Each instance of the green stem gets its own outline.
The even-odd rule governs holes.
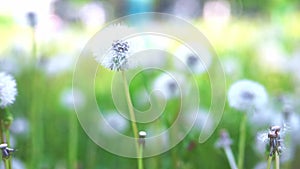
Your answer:
[[[225,146],[227,147],[224,147],[224,150],[230,165],[231,169],[238,169],[231,149],[229,146]]]
[[[126,96],[126,100],[127,102],[130,115],[131,122],[134,138],[138,138],[138,131],[135,117],[132,101],[131,101],[129,89],[128,84],[125,73],[126,72],[122,71],[122,75],[124,83],[124,88]],[[138,146],[138,142],[137,142],[136,146],[137,144],[137,148]]]
[[[4,143],[5,143],[5,141],[3,133],[3,128],[4,130],[3,125],[3,121],[4,120],[0,119],[0,130],[1,144]],[[7,169],[7,164],[5,159],[3,157],[3,160],[4,168]],[[0,112],[1,114],[5,112]]]
[[[268,158],[267,169],[271,169],[272,158],[273,157],[269,155]]]
[[[77,153],[78,135],[78,125],[76,116],[77,115],[72,112],[70,112],[69,123],[69,127],[70,131],[69,136],[69,148],[68,155],[69,167],[70,169],[74,169],[76,168],[77,160]]]
[[[8,146],[9,148],[10,146],[10,133],[8,129],[5,129],[6,141],[6,142]],[[7,166],[8,168],[6,169],[12,169],[12,165],[11,158],[10,156],[6,161],[7,161]]]
[[[248,114],[244,113],[242,121],[240,125],[240,131],[239,146],[239,150],[238,163],[238,167],[239,169],[243,169],[244,161],[245,148],[246,138],[246,129],[247,119],[247,115]]]
[[[275,152],[275,167],[276,169],[280,169],[280,163],[279,156],[278,152]]]
[[[139,147],[139,151],[138,164],[138,169],[143,169],[143,145],[140,145]]]
[[[125,73],[125,71],[122,71],[122,75],[124,84],[124,89],[126,97],[126,99],[128,106],[130,116],[131,124],[133,132],[134,137],[136,140],[135,144],[136,148],[137,156],[139,156],[139,149],[138,136],[138,130],[135,117],[133,106],[130,95],[128,84]],[[140,163],[139,162],[139,157],[138,158],[138,167]]]

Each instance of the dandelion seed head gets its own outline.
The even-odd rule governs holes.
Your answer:
[[[229,135],[229,133],[225,130],[221,130],[220,135],[220,137],[217,141],[215,145],[218,149],[219,148],[229,147],[232,143],[233,142]]]
[[[77,108],[82,108],[85,104],[86,102],[84,94],[81,91],[81,90],[73,88],[74,89],[71,88],[67,89],[66,89],[62,92],[60,100],[62,105],[66,108],[73,111],[75,104]]]
[[[11,125],[10,129],[12,133],[19,134],[27,134],[29,130],[29,123],[27,119],[25,118],[20,117],[15,119],[14,120]]]
[[[14,103],[16,95],[17,95],[16,83],[15,79],[11,76],[3,72],[0,72],[0,107],[3,108],[10,105]]]
[[[110,112],[109,112],[104,115],[104,122],[103,120],[100,124],[101,129],[106,135],[111,136],[112,136],[112,132],[111,132],[113,129],[116,130],[121,133],[125,132],[129,126],[128,121],[117,112],[112,112],[114,111]],[[104,125],[104,123],[107,123],[107,125]],[[110,126],[107,126],[108,125]]]
[[[121,71],[126,70],[134,66],[133,61],[134,63],[133,59],[129,59],[132,52],[133,42],[130,42],[130,39],[126,39],[127,37],[132,36],[133,36],[135,32],[133,29],[123,25],[115,25],[107,28],[106,28],[100,32],[99,32],[95,38],[96,42],[92,45],[92,49],[94,53],[95,59],[96,61],[104,67],[111,70],[116,71]],[[104,42],[99,48],[99,43],[97,43],[99,41]]]
[[[199,47],[200,44],[197,44],[197,45],[199,49],[199,56],[192,52],[189,48],[184,45],[179,46],[175,53],[175,55],[178,59],[179,60],[175,60],[175,66],[180,69],[184,69],[184,67],[188,67],[194,74],[201,74],[205,72],[207,70],[211,63],[211,59],[212,57],[210,52],[204,47]],[[195,45],[196,47],[196,44],[192,44]]]
[[[153,85],[153,90],[157,90],[162,93],[163,96],[167,99],[175,98],[176,97],[180,95],[180,91],[181,91],[180,85],[184,82],[184,78],[180,75],[175,73],[176,74],[172,74],[172,76],[168,74],[163,74],[158,77],[157,78],[154,82]]]
[[[102,62],[102,65],[107,68],[111,70],[115,70],[118,71],[128,69],[128,59],[129,51],[130,47],[127,41],[119,40],[117,40],[112,43],[112,46],[108,54],[104,59]]]
[[[267,102],[268,98],[266,91],[264,87],[258,83],[250,80],[242,80],[235,82],[230,88],[228,93],[228,97],[229,105],[234,108],[241,111],[247,111],[247,112],[259,109],[263,107]]]

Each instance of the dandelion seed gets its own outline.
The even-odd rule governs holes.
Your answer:
[[[4,108],[14,103],[16,95],[17,95],[16,83],[15,79],[11,76],[3,72],[0,72],[0,108]]]
[[[258,83],[250,80],[240,80],[233,84],[230,88],[228,94],[228,99],[230,106],[237,109],[237,110],[250,112],[254,110],[255,111],[261,108],[267,103],[268,99],[268,97],[266,91],[264,87]]]

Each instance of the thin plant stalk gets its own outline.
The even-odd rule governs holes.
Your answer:
[[[139,151],[138,164],[138,169],[143,169],[143,147],[144,149],[143,145],[140,145],[139,147]]]
[[[0,119],[0,131],[1,143],[5,143],[5,140],[3,130],[4,129],[3,125],[3,121],[4,120]],[[3,157],[3,164],[5,169],[8,169],[7,163],[5,159]],[[2,111],[1,113],[3,113]]]
[[[132,129],[134,137],[137,141],[135,143],[136,148],[137,156],[139,156],[139,151],[138,136],[139,138],[138,134],[138,130],[136,122],[136,120],[134,112],[133,106],[130,95],[128,84],[126,77],[125,71],[122,71],[122,75],[124,84],[124,92],[125,90],[126,99],[128,106],[130,117]],[[139,164],[139,157],[138,159],[138,166]]]
[[[229,146],[225,146],[224,149],[226,155],[230,165],[231,169],[238,169],[237,166],[237,165],[234,158],[231,148]]]
[[[126,72],[122,71],[122,75],[124,83],[124,87],[126,98],[126,99],[128,106],[131,122],[134,138],[138,138],[138,130],[135,117],[132,101],[131,101],[129,89],[128,84],[125,73]]]
[[[276,169],[280,169],[280,163],[279,156],[278,152],[275,152],[275,167]]]
[[[6,141],[6,142],[9,148],[10,144],[10,133],[8,129],[5,129]],[[6,169],[12,169],[12,161],[10,156],[9,159],[6,160],[8,167],[7,165],[8,168]]]
[[[267,168],[267,169],[271,169],[272,158],[273,157],[269,155],[268,157]]]
[[[41,99],[42,86],[41,81],[42,80],[41,76],[38,71],[37,64],[37,43],[36,39],[35,28],[31,27],[32,44],[31,59],[31,66],[34,66],[32,70],[32,79],[30,85],[32,86],[31,91],[31,101],[32,101],[30,109],[30,121],[32,122],[31,133],[31,147],[32,151],[30,159],[30,168],[38,168],[40,163],[41,160],[42,162],[43,156],[43,132],[42,113],[41,115],[43,102]],[[40,92],[35,92],[38,91]]]
[[[246,140],[246,129],[247,119],[247,115],[248,114],[244,113],[241,124],[240,125],[240,130],[239,147],[238,164],[238,168],[241,169],[243,169],[244,161],[245,148]]]
[[[78,122],[76,116],[77,115],[72,112],[68,112],[70,113],[69,122],[69,127],[70,131],[69,136],[69,141],[68,156],[69,168],[72,169],[76,168],[77,160],[77,153],[78,135]]]

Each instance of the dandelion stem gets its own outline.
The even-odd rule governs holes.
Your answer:
[[[6,141],[6,142],[9,148],[10,144],[10,133],[8,129],[5,129]],[[11,158],[10,156],[6,161],[7,161],[7,166],[8,168],[6,169],[12,169],[12,165]]]
[[[280,169],[280,163],[279,156],[278,152],[275,152],[275,167],[276,169]]]
[[[224,149],[226,155],[230,165],[231,169],[238,169],[237,166],[237,164],[236,163],[231,149],[230,146],[225,146]]]
[[[267,168],[268,169],[272,168],[271,167],[272,160],[272,156],[269,155],[268,157]]]
[[[244,161],[245,146],[246,140],[246,129],[247,119],[247,115],[248,114],[244,113],[242,121],[240,125],[240,130],[239,147],[238,164],[238,168],[241,169],[243,169]]]
[[[139,147],[139,151],[138,164],[138,169],[143,169],[143,145],[140,145]]]
[[[122,75],[124,84],[124,89],[126,97],[126,99],[128,106],[131,122],[131,124],[133,132],[134,138],[136,138],[138,140],[137,137],[138,139],[138,130],[135,117],[132,101],[131,101],[129,89],[128,84],[125,73],[125,71],[122,71]],[[137,154],[139,153],[138,149],[139,149],[138,145],[138,141],[137,140],[136,142],[136,146]]]
[[[4,120],[0,119],[0,130],[1,144],[4,143],[5,143],[5,139],[3,133],[4,128],[3,125],[3,121]],[[3,158],[3,162],[4,166],[5,169],[8,169],[6,160]],[[0,111],[1,114],[5,113],[1,111]]]

